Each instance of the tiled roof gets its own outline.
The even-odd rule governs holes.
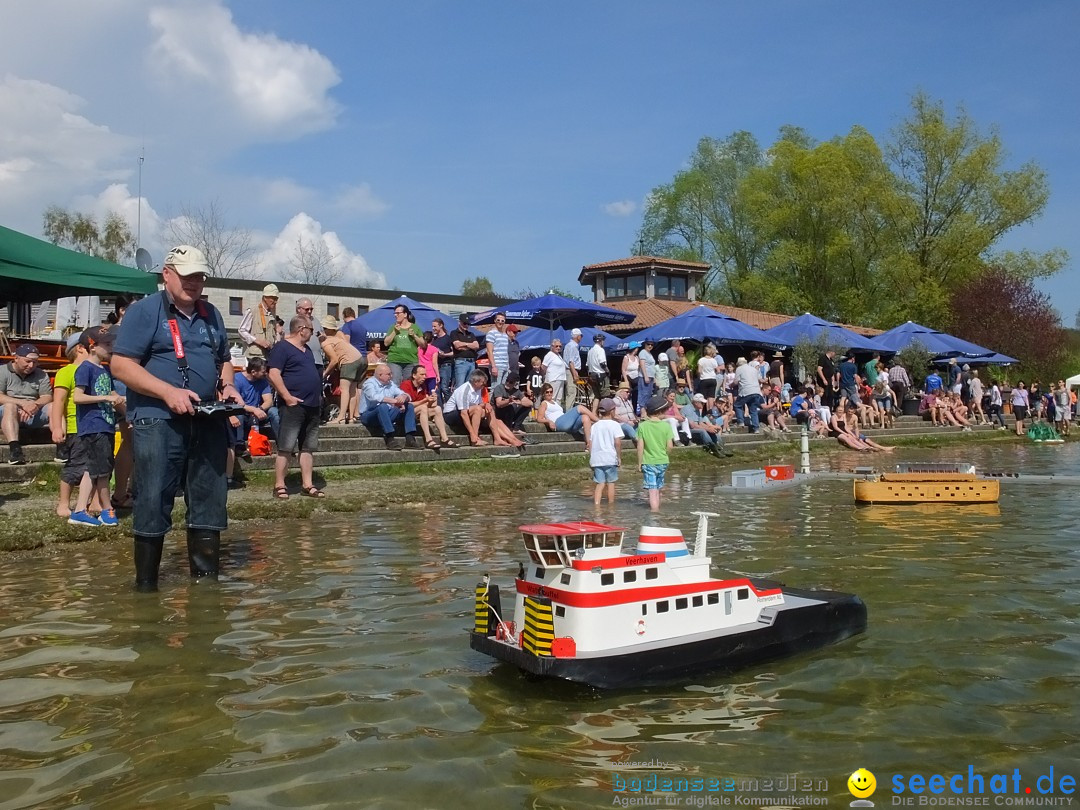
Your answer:
[[[618,267],[626,267],[644,265],[663,264],[690,269],[699,269],[708,270],[711,265],[704,263],[681,261],[665,257],[647,256],[634,256],[627,258],[588,265],[582,267],[582,273],[587,272]]]
[[[651,299],[641,299],[629,301],[618,301],[606,300],[603,305],[636,315],[633,323],[606,330],[617,334],[626,335],[644,328],[655,325],[700,305],[706,306],[722,314],[730,316],[759,329],[766,330],[787,322],[796,316],[761,311],[706,302],[697,302]],[[881,334],[882,330],[854,325],[840,324],[856,332],[868,336]]]

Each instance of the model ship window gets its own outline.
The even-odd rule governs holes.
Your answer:
[[[544,568],[538,567],[535,570],[535,574],[536,578],[541,579],[545,577],[546,571]]]
[[[654,568],[647,568],[645,574],[646,580],[652,580],[658,578],[658,569]]]
[[[624,583],[635,582],[637,578],[637,571],[624,571],[623,574],[623,579]]]
[[[714,605],[719,603],[719,594],[714,592],[707,595],[708,605]]]
[[[699,607],[703,606],[703,597],[699,595],[698,596],[694,596],[692,602],[694,607]]]
[[[614,584],[614,573],[605,573],[601,575],[601,585],[605,586]]]
[[[749,588],[740,588],[737,592],[737,600],[745,600],[749,598]]]
[[[569,585],[571,581],[571,574],[564,572],[561,576],[560,580],[563,585]]]
[[[662,601],[657,603],[657,613],[664,613],[669,611],[669,605],[668,601]]]
[[[565,607],[561,606],[555,606],[555,616],[560,617],[565,617]]]
[[[688,606],[688,600],[685,598],[677,598],[676,601],[676,609],[679,610],[686,609]]]
[[[641,612],[642,616],[646,616],[648,613],[648,609],[647,604],[643,603],[642,602],[641,608]]]

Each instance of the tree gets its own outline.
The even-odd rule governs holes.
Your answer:
[[[897,353],[896,359],[907,372],[914,390],[921,389],[930,370],[934,356],[920,340],[914,340]]]
[[[487,298],[498,297],[493,288],[492,282],[486,276],[479,276],[475,278],[468,278],[462,283],[461,290],[461,295],[466,297]]]
[[[321,287],[333,285],[343,277],[343,271],[334,263],[337,257],[331,253],[324,239],[320,238],[309,238],[299,235],[289,261],[289,266],[284,273],[285,279],[310,286]]]
[[[1044,170],[1029,162],[1012,171],[1004,169],[1005,152],[996,131],[983,134],[962,109],[949,121],[942,103],[918,92],[911,101],[911,116],[896,129],[885,149],[903,192],[912,202],[894,224],[903,241],[903,255],[915,275],[951,292],[981,273],[986,262],[993,263],[1027,277],[1049,275],[1060,270],[1067,258],[1062,250],[995,257],[992,250],[1006,232],[1041,215],[1050,194]]]
[[[257,254],[252,244],[252,235],[250,229],[228,226],[225,221],[226,213],[215,199],[204,205],[182,205],[178,215],[170,218],[165,226],[164,234],[169,244],[189,244],[203,251],[213,276],[221,278],[258,278]]]
[[[54,244],[66,247],[116,263],[134,267],[133,259],[136,247],[136,241],[127,223],[115,212],[109,212],[100,228],[92,216],[78,212],[71,212],[56,206],[50,206],[43,214],[43,232],[48,240]]]
[[[802,137],[783,136],[769,151],[770,163],[747,173],[741,193],[753,228],[770,248],[761,265],[738,282],[746,298],[754,301],[757,307],[793,314],[807,310],[827,319],[855,323],[875,323],[883,320],[893,307],[896,292],[886,259],[895,252],[888,225],[903,204],[892,176],[873,137],[861,127],[854,127],[848,135],[814,145]]]
[[[1027,375],[1046,378],[1060,376],[1066,355],[1068,337],[1048,297],[1037,290],[1031,280],[1018,278],[1002,268],[989,265],[963,289],[953,292],[951,331],[959,337],[1018,359]]]
[[[758,268],[769,247],[751,221],[740,193],[741,184],[751,170],[763,165],[765,157],[753,134],[739,130],[723,140],[702,137],[690,159],[690,168],[677,173],[672,183],[656,187],[649,196],[638,240],[641,252],[685,261],[704,262],[713,266],[702,287],[700,298],[748,306],[741,282]]]

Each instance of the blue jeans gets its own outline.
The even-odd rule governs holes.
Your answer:
[[[649,400],[653,397],[654,384],[653,380],[645,384],[643,376],[639,375],[637,382],[638,404],[639,414],[645,414]]]
[[[624,437],[632,441],[636,441],[637,437],[636,427],[627,423],[619,423]]]
[[[760,394],[752,394],[742,397],[738,397],[735,402],[736,421],[741,425],[743,424],[742,411],[745,406],[749,412],[750,426],[750,433],[756,433],[759,429],[759,411],[764,401],[764,397]]]
[[[227,485],[225,472],[228,444],[227,419],[213,417],[175,416],[169,419],[141,418],[133,422],[134,480],[137,484],[133,515],[133,533],[138,536],[154,537],[165,534],[173,528],[171,514],[177,490],[183,483],[187,529],[224,530],[227,526]]]
[[[454,359],[454,389],[467,382],[472,371],[477,367],[474,359]]]
[[[558,418],[555,422],[556,429],[561,432],[573,433],[583,430],[583,418],[581,414],[575,406]]]
[[[392,378],[395,385],[400,385],[403,379],[410,379],[412,372],[417,363],[406,364],[392,363],[388,363],[391,370]]]
[[[439,368],[440,382],[438,392],[438,403],[441,407],[448,401],[455,387],[454,364],[453,360],[439,363]]]
[[[716,445],[718,441],[716,435],[699,428],[692,428],[690,432],[692,441],[707,447]]]
[[[404,433],[413,435],[416,431],[415,415],[412,403],[406,403],[404,410],[388,403],[379,403],[360,414],[360,421],[371,431],[381,430],[384,436],[393,436],[395,432],[395,423],[400,419],[404,418]]]

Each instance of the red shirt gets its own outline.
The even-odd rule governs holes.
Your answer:
[[[399,386],[404,393],[409,396],[413,404],[427,400],[428,394],[426,390],[421,391],[417,391],[411,379],[403,381]]]

